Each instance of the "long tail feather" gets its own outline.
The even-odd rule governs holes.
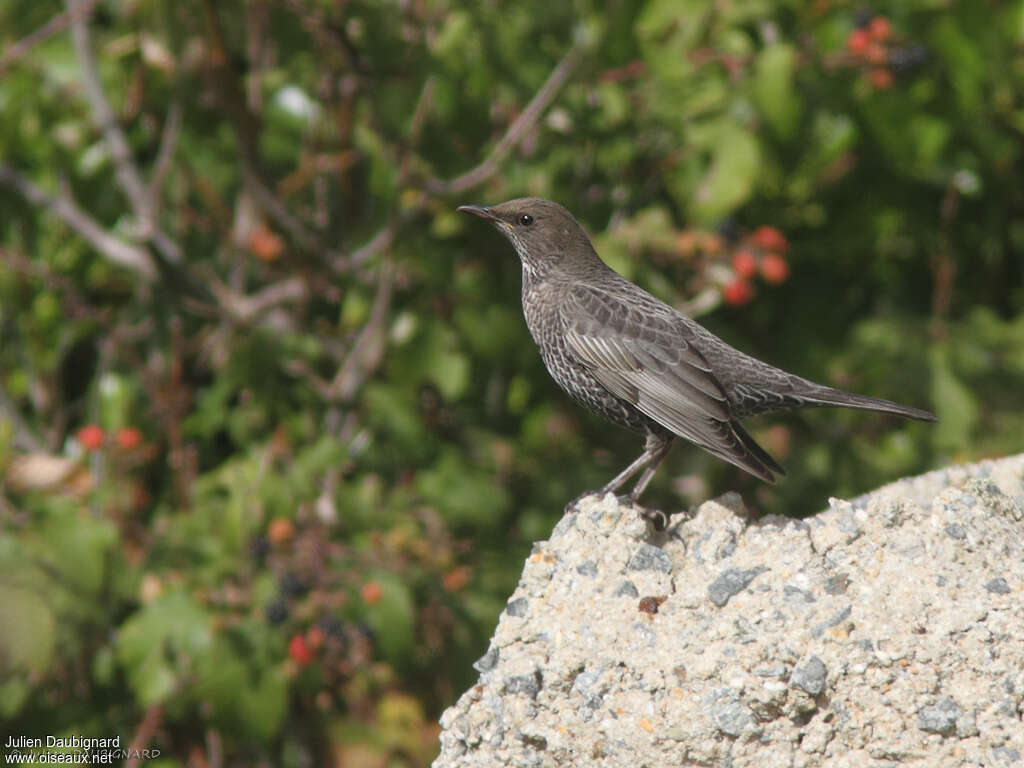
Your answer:
[[[859,395],[832,388],[822,386],[818,389],[800,393],[800,397],[809,404],[827,406],[844,407],[888,413],[917,420],[933,422],[937,420],[934,414],[925,410],[903,405],[883,399]]]

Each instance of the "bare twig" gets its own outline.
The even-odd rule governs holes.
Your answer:
[[[182,110],[180,102],[176,100],[171,105],[165,121],[160,144],[149,184],[149,194],[155,205],[159,197],[159,191],[170,165],[173,155],[182,118]]]
[[[151,741],[154,733],[161,723],[163,712],[161,705],[153,705],[147,710],[134,735],[128,749],[130,757],[126,763],[126,768],[136,768],[144,758],[138,757]]]
[[[51,269],[44,260],[33,260],[26,255],[0,246],[0,259],[13,269],[17,274],[37,279],[43,282],[48,290],[60,295],[62,304],[68,316],[72,318],[86,318],[105,325],[109,322],[109,308],[99,309],[90,305],[78,291],[73,281]]]
[[[27,452],[43,452],[43,443],[23,419],[15,403],[10,400],[1,382],[0,384],[0,417],[10,422],[14,433],[14,447]]]
[[[424,83],[419,96],[410,122],[409,137],[408,141],[411,146],[415,146],[418,142],[424,125],[433,103],[433,99],[436,83],[434,76],[428,76]]]
[[[316,233],[288,211],[285,205],[278,199],[264,173],[259,147],[260,121],[249,107],[238,75],[231,69],[229,52],[215,3],[211,0],[204,0],[203,9],[207,24],[212,74],[237,141],[245,181],[256,203],[279,227],[285,231],[308,253],[319,255],[328,263],[343,260],[345,256],[327,247]]]
[[[76,204],[65,191],[56,198],[44,191],[27,178],[5,165],[0,165],[0,182],[13,188],[32,204],[48,209],[59,217],[110,261],[134,271],[150,282],[157,277],[157,269],[150,254],[111,235],[97,222]]]
[[[392,297],[395,267],[389,260],[384,260],[379,267],[377,290],[369,318],[350,347],[333,380],[328,382],[321,377],[302,359],[295,359],[285,362],[285,368],[293,375],[304,378],[326,401],[337,403],[344,403],[350,400],[381,363],[387,339],[386,324]]]
[[[513,122],[486,159],[473,169],[450,180],[432,179],[427,180],[427,188],[430,192],[441,195],[449,195],[465,191],[487,180],[497,172],[502,161],[536,122],[552,102],[559,91],[566,82],[582,57],[583,44],[578,41],[567,53],[556,66],[543,85],[520,115]]]
[[[207,730],[207,762],[208,768],[222,768],[223,764],[223,746],[222,739],[219,733],[216,729],[211,728]]]
[[[70,23],[70,15],[65,12],[54,15],[48,22],[38,29],[7,47],[0,57],[0,77],[15,62],[26,55],[34,46],[66,29]],[[87,0],[83,5],[82,12],[90,14],[100,0]]]
[[[344,26],[331,23],[324,13],[316,8],[313,4],[301,2],[297,0],[285,0],[285,4],[299,17],[304,27],[321,45],[325,51],[339,51],[343,53],[351,69],[359,75],[369,74],[371,70],[369,64],[350,39]]]
[[[394,267],[390,261],[385,260],[381,263],[378,276],[378,287],[369,319],[354,342],[349,353],[329,387],[328,396],[330,400],[344,402],[350,400],[360,388],[368,376],[380,365],[387,338],[385,326],[391,302],[394,274]]]
[[[349,254],[342,254],[332,260],[332,266],[335,272],[339,274],[350,272],[363,264],[391,245],[403,220],[400,215],[396,215],[364,245]]]
[[[84,90],[96,124],[101,132],[115,164],[115,176],[131,207],[138,224],[140,239],[151,242],[170,263],[178,264],[182,262],[182,254],[179,245],[157,226],[152,188],[146,185],[136,165],[126,137],[103,91],[92,50],[89,29],[91,6],[87,0],[66,0],[71,22],[71,31]]]
[[[148,234],[154,225],[151,198],[133,159],[131,149],[102,88],[91,48],[88,19],[85,0],[66,0],[71,22],[71,31],[83,86],[97,126],[101,132],[114,160],[116,171],[116,177],[144,231]]]
[[[236,323],[249,324],[271,309],[283,303],[301,301],[308,297],[307,283],[301,277],[294,277],[268,286],[251,296],[242,296],[232,291],[221,283],[215,281],[210,284],[211,290],[217,298],[220,308]]]
[[[296,217],[289,212],[287,208],[267,185],[261,176],[245,159],[243,153],[243,172],[254,200],[265,213],[294,239],[300,246],[308,251],[322,253],[329,263],[346,260],[347,256],[328,247],[320,241],[320,237]]]

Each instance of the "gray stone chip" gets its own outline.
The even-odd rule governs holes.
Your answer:
[[[720,607],[724,607],[732,597],[747,588],[757,576],[769,570],[767,567],[762,566],[746,570],[735,568],[731,568],[724,571],[708,586],[707,593],[711,602]]]
[[[667,574],[672,571],[672,564],[671,560],[664,550],[649,544],[644,543],[633,555],[628,564],[629,570],[638,571],[644,571],[649,570]]]
[[[992,579],[985,583],[985,589],[989,592],[995,594],[1007,594],[1012,591],[1005,578],[999,577]]]
[[[482,673],[489,671],[497,665],[500,655],[499,649],[492,646],[488,651],[473,664],[474,669]]]
[[[504,693],[509,694],[524,694],[532,698],[536,698],[540,690],[540,680],[538,675],[517,675],[504,678]]]
[[[719,730],[730,736],[736,737],[741,735],[746,728],[752,724],[754,720],[751,711],[743,702],[738,694],[731,688],[724,687],[711,692],[702,702],[701,707],[712,719]]]
[[[506,612],[509,616],[516,617],[522,617],[527,614],[529,606],[529,600],[523,597],[520,597],[508,602],[506,606]]]
[[[619,585],[613,594],[616,597],[622,597],[635,598],[639,597],[639,593],[634,583],[628,579],[624,579]]]
[[[818,656],[812,656],[806,663],[794,669],[789,681],[812,696],[817,696],[824,690],[827,676],[827,670],[823,661]]]
[[[922,708],[918,714],[917,724],[919,729],[923,731],[949,736],[955,732],[957,720],[963,713],[961,709],[951,697],[947,697],[934,705]]]

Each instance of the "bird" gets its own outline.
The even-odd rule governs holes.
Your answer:
[[[636,504],[678,436],[770,484],[786,472],[746,431],[740,420],[761,413],[815,406],[834,406],[875,411],[923,421],[936,421],[935,415],[927,411],[826,386],[784,371],[735,349],[689,317],[618,274],[599,257],[582,226],[562,204],[530,196],[492,206],[462,205],[456,210],[487,220],[509,240],[522,264],[521,302],[526,324],[554,381],[578,403],[614,423],[645,434],[644,452],[600,489],[600,496],[617,491],[643,469],[627,498]]]

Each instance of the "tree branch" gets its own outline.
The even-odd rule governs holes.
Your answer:
[[[69,26],[71,18],[69,13],[65,12],[57,14],[41,27],[23,38],[12,44],[0,56],[0,77],[16,61],[26,55],[35,46],[45,40],[61,32]],[[82,9],[83,13],[90,14],[100,0],[86,0]]]
[[[92,7],[88,0],[66,0],[72,36],[84,91],[96,123],[111,153],[115,166],[115,176],[121,189],[127,198],[139,226],[139,237],[152,243],[169,262],[179,265],[182,261],[181,249],[175,241],[160,229],[156,221],[155,204],[152,188],[146,185],[134,161],[131,149],[102,88],[91,47],[88,22]]]
[[[157,156],[154,165],[154,169],[149,184],[149,194],[154,203],[158,200],[159,190],[170,166],[170,162],[173,155],[182,118],[182,110],[180,101],[176,100],[171,104],[165,121]]]
[[[141,764],[138,754],[149,745],[155,732],[160,725],[163,717],[163,710],[161,705],[153,705],[146,712],[130,742],[128,750],[130,756],[126,764],[126,768],[135,768]]]
[[[0,417],[9,421],[13,427],[14,435],[13,443],[15,448],[25,451],[35,453],[43,451],[43,444],[22,417],[15,403],[11,401],[1,382],[0,385]]]
[[[82,82],[93,116],[94,121],[101,132],[114,160],[117,179],[144,231],[148,234],[153,226],[153,215],[150,196],[141,176],[134,163],[130,147],[103,91],[92,52],[88,26],[88,10],[86,0],[66,0],[71,22],[71,31]]]
[[[329,386],[327,395],[330,400],[340,402],[348,402],[362,386],[366,379],[380,364],[386,343],[387,335],[384,326],[386,322],[391,303],[394,273],[393,264],[385,259],[380,266],[377,291],[369,319],[359,334],[344,362]]]
[[[328,382],[316,374],[304,360],[298,359],[287,361],[284,368],[294,375],[305,378],[321,397],[330,402],[343,403],[350,401],[381,363],[387,339],[386,323],[392,299],[395,267],[389,260],[384,260],[379,267],[377,290],[369,318],[355,339],[332,381]]]
[[[151,282],[157,277],[157,268],[150,254],[111,235],[97,222],[76,204],[65,191],[55,198],[44,191],[27,178],[5,165],[0,165],[0,182],[14,189],[32,204],[49,210],[56,215],[110,261],[133,271],[145,278],[147,282]]]
[[[463,192],[484,182],[498,171],[500,164],[549,106],[568,79],[582,57],[583,43],[579,39],[556,66],[543,85],[520,115],[513,122],[486,159],[473,169],[450,180],[429,179],[426,184],[427,189],[434,194],[447,195]]]
[[[294,277],[277,283],[272,283],[251,296],[238,295],[218,281],[211,282],[210,289],[217,298],[221,310],[236,323],[248,325],[260,316],[279,304],[304,300],[309,296],[306,282],[301,277]]]

